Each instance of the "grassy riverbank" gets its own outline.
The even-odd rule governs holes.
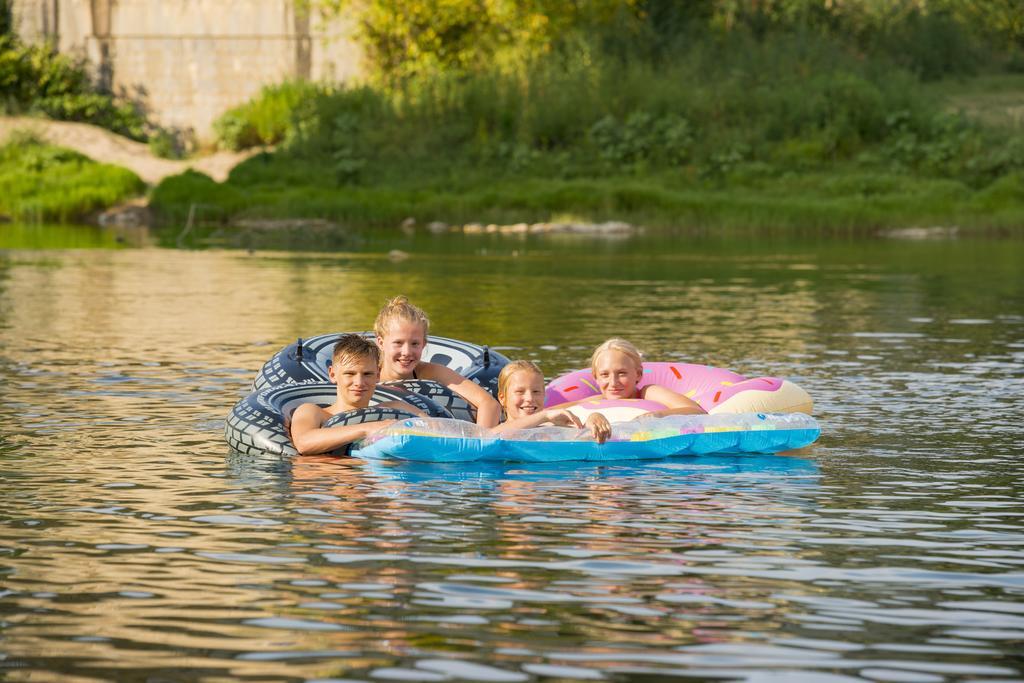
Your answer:
[[[394,225],[410,215],[420,221],[505,223],[547,221],[564,214],[591,221],[618,219],[637,223],[737,227],[890,227],[924,225],[1019,227],[1024,203],[1024,127],[1012,117],[992,117],[991,106],[964,106],[983,99],[984,84],[1024,94],[1024,75],[1005,74],[993,79],[953,78],[930,83],[882,58],[868,58],[827,40],[808,35],[780,34],[769,41],[734,35],[725,42],[703,41],[659,59],[619,59],[593,53],[553,56],[512,73],[499,71],[404,80],[400,87],[342,88],[311,84],[288,84],[264,90],[260,97],[224,115],[218,127],[226,145],[275,144],[276,150],[252,157],[220,185],[194,173],[167,179],[153,192],[153,205],[167,223],[181,222],[195,203],[209,219],[227,222],[241,218],[322,218],[359,226]]]
[[[0,215],[16,220],[36,223],[49,221],[58,222],[83,221],[92,213],[144,192],[146,186],[137,175],[126,169],[114,165],[98,163],[74,151],[46,144],[29,135],[14,135],[0,146]]]
[[[742,228],[813,228],[864,229],[883,227],[950,225],[979,228],[1020,228],[1024,210],[1024,174],[1011,174],[978,190],[956,180],[908,177],[902,174],[859,167],[776,175],[773,168],[738,168],[730,182],[711,185],[667,175],[631,175],[571,179],[524,177],[430,179],[421,185],[337,189],[332,187],[251,185],[236,180],[220,185],[196,174],[168,179],[153,195],[168,221],[181,221],[190,205],[197,202],[203,221],[248,218],[325,218],[353,226],[395,226],[409,216],[421,223],[437,220],[455,224],[474,222],[504,224],[558,220],[568,217],[575,221],[625,220],[634,224]],[[266,170],[271,173],[280,168],[270,161]]]

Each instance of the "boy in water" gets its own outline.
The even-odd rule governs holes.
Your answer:
[[[325,409],[314,403],[305,403],[293,412],[290,428],[291,437],[297,451],[302,455],[332,452],[363,438],[373,431],[392,424],[396,420],[387,420],[349,425],[322,427],[323,423],[333,416],[344,412],[368,407],[379,378],[380,353],[375,343],[357,334],[346,334],[335,344],[329,375],[337,387],[337,400]],[[400,400],[378,404],[382,407],[391,407],[422,415],[421,411]]]

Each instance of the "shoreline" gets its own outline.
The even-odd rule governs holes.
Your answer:
[[[125,227],[145,225],[177,234],[193,214],[196,223],[229,234],[300,232],[307,227],[316,234],[413,226],[437,235],[453,231],[484,234],[570,234],[627,236],[642,229],[683,228],[731,231],[812,231],[817,233],[901,235],[912,240],[993,232],[1020,235],[1024,230],[1024,173],[1009,173],[978,189],[956,179],[920,176],[908,170],[839,164],[800,171],[738,165],[733,176],[712,181],[697,180],[689,170],[564,179],[524,175],[506,176],[494,168],[456,168],[445,178],[340,185],[327,178],[323,185],[246,182],[246,173],[286,171],[296,163],[259,149],[174,161],[154,157],[146,146],[91,125],[0,116],[0,136],[25,129],[51,144],[66,145],[112,167],[125,160],[147,166],[141,180],[162,178],[161,183],[84,213],[61,212],[62,191],[51,188],[58,216],[28,212],[16,213],[0,204],[0,221],[65,221]]]

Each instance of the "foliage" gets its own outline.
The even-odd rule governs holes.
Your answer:
[[[994,39],[1008,48],[1024,49],[1024,9],[1018,0],[986,0],[982,2],[963,2],[959,0],[945,0],[942,4],[962,22],[976,27],[981,34]]]
[[[993,35],[952,0],[764,0],[754,3],[731,0],[597,0],[585,3],[513,0],[444,0],[438,4],[409,0],[374,0],[346,7],[357,14],[379,69],[368,84],[354,87],[296,82],[269,88],[217,122],[225,146],[277,145],[238,167],[225,185],[194,177],[165,183],[154,198],[166,215],[182,215],[189,201],[202,196],[225,214],[318,216],[353,222],[394,223],[409,215],[446,220],[539,220],[564,211],[599,217],[727,216],[752,222],[946,221],[955,209],[972,221],[971,193],[990,192],[998,206],[990,216],[997,223],[1010,214],[1011,191],[989,191],[1005,177],[1024,171],[1024,138],[1019,131],[993,132],[971,119],[945,111],[924,81],[991,67],[1003,53],[982,43]],[[878,206],[857,206],[869,195]]]
[[[883,55],[926,77],[935,78],[944,74],[969,72],[987,58],[1020,58],[1024,42],[1024,10],[1018,0],[988,0],[979,3],[960,0],[714,0],[594,0],[573,3],[556,0],[306,0],[315,8],[329,15],[343,10],[357,20],[358,34],[376,82],[395,84],[411,77],[432,73],[460,74],[489,69],[514,70],[538,58],[567,50],[578,50],[581,41],[608,54],[658,54],[712,35],[749,34],[760,40],[771,40],[774,34],[801,31],[816,34],[866,52]]]
[[[55,119],[91,123],[137,140],[146,139],[146,120],[132,104],[119,102],[111,95],[95,91],[83,63],[57,53],[48,46],[23,44],[12,36],[0,36],[0,112],[7,114],[41,114]]]
[[[7,36],[13,32],[13,16],[11,4],[11,0],[0,0],[0,37]]]
[[[188,155],[188,145],[186,136],[180,132],[174,132],[165,128],[157,128],[148,137],[147,145],[151,153],[155,156],[167,159],[181,159]]]
[[[770,44],[738,35],[726,43],[697,43],[671,62],[622,61],[595,53],[582,60],[572,55],[553,56],[529,64],[515,74],[501,70],[458,76],[435,75],[407,79],[400,88],[362,86],[353,88],[293,83],[265,89],[258,98],[230,112],[218,122],[222,145],[235,148],[248,143],[280,143],[280,153],[317,167],[341,185],[438,166],[500,163],[517,172],[533,171],[564,176],[676,167],[709,163],[717,168],[742,150],[742,159],[770,156],[774,147],[796,139],[819,139],[822,159],[850,158],[896,134],[885,122],[892,111],[906,112],[908,127],[927,129],[932,106],[907,73],[880,70],[849,55],[822,38],[782,34]]]
[[[644,110],[633,111],[622,123],[609,114],[592,125],[589,131],[590,140],[596,147],[601,158],[617,167],[632,163],[648,161],[670,165],[678,165],[687,161],[691,151],[693,140],[693,132],[688,121],[677,114],[669,114],[656,118]]]
[[[186,220],[192,206],[196,205],[204,213],[213,213],[220,218],[240,211],[245,205],[245,196],[243,192],[229,184],[219,184],[206,175],[190,169],[181,174],[167,178],[154,189],[150,197],[150,205],[162,214],[163,219],[181,224]]]
[[[227,149],[236,150],[263,145],[273,145],[283,141],[293,123],[293,117],[298,107],[318,97],[324,89],[320,86],[303,81],[289,81],[281,84],[265,86],[255,98],[224,113],[214,123],[213,127],[219,143]]]
[[[440,72],[463,73],[476,70],[479,66],[514,69],[531,60],[553,51],[566,34],[606,29],[627,30],[638,21],[640,0],[589,0],[585,2],[567,2],[561,0],[329,0],[311,0],[312,5],[328,13],[343,11],[356,14],[360,39],[378,81],[393,83],[415,76]]]
[[[71,150],[48,145],[28,134],[16,133],[0,148],[0,213],[25,221],[67,221],[83,219],[87,214],[143,192],[145,184],[132,172],[116,166],[97,163]]]

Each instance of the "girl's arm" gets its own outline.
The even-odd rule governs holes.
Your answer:
[[[469,379],[460,375],[447,367],[432,363],[423,362],[416,369],[422,378],[437,381],[445,385],[475,407],[477,411],[476,424],[489,428],[497,427],[500,416],[500,406],[490,393]]]
[[[577,417],[567,410],[559,408],[548,408],[529,415],[522,416],[498,425],[491,430],[497,434],[520,429],[527,429],[536,427],[546,422],[559,426],[582,428],[584,426]]]
[[[396,420],[389,420],[351,425],[342,425],[330,427],[322,427],[323,411],[317,404],[308,403],[300,406],[292,416],[290,432],[293,443],[297,451],[302,455],[331,452],[365,437],[370,433],[391,424]]]
[[[597,412],[590,414],[585,423],[581,423],[578,417],[571,412],[561,407],[552,407],[527,416],[523,416],[501,424],[491,430],[497,435],[512,430],[532,428],[549,421],[558,426],[573,427],[588,430],[598,444],[603,444],[611,435],[611,425],[605,416]]]
[[[656,384],[644,387],[641,391],[641,397],[665,405],[667,409],[649,412],[645,415],[649,417],[663,417],[668,415],[687,414],[705,414],[706,412],[701,406],[694,401],[668,388]]]

